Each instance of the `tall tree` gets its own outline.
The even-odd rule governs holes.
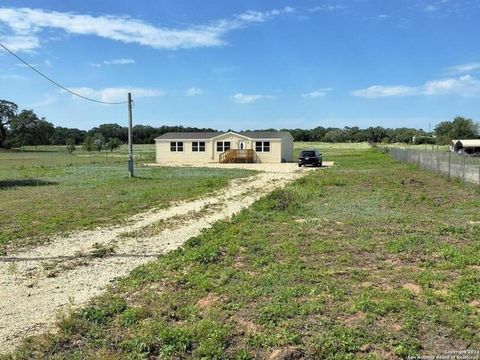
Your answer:
[[[34,145],[48,145],[52,144],[52,139],[55,132],[55,130],[54,125],[45,120],[45,118],[42,118],[37,122],[36,127],[36,135],[35,144],[31,144]]]
[[[105,140],[104,136],[100,133],[95,133],[93,137],[93,141],[94,147],[96,150],[100,152],[105,146],[106,141]]]
[[[18,107],[15,103],[8,101],[4,100],[0,100],[0,147],[5,147],[5,142],[7,134],[7,128],[12,119],[17,115]]]
[[[68,153],[71,154],[76,150],[75,141],[75,140],[76,139],[70,138],[66,140],[66,148]]]
[[[18,147],[28,145],[38,145],[38,127],[40,120],[36,114],[31,110],[23,110],[9,122],[9,134],[8,143],[13,146]]]
[[[456,116],[452,123],[452,137],[460,139],[470,139],[478,137],[478,129],[476,125],[472,119],[464,118],[465,117]]]
[[[110,150],[112,152],[114,149],[119,148],[122,144],[121,140],[117,138],[110,138],[105,145],[105,148]]]
[[[105,139],[116,138],[117,138],[124,142],[128,141],[128,131],[127,127],[123,127],[117,124],[103,124],[90,130],[89,133],[91,135],[95,135],[96,133],[100,133]]]
[[[437,137],[440,143],[445,144],[454,139],[468,139],[477,138],[479,134],[479,130],[477,126],[472,119],[456,116],[452,122],[448,121],[442,122],[437,125],[434,130]]]
[[[82,146],[85,151],[90,152],[94,150],[94,145],[93,138],[91,136],[87,136],[84,141],[84,142]]]

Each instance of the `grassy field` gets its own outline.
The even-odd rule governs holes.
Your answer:
[[[87,152],[83,150],[81,146],[77,146],[77,149],[70,155],[65,146],[27,146],[21,149],[17,149],[6,151],[0,149],[0,169],[8,169],[13,167],[30,166],[58,166],[92,164],[100,164],[125,163],[128,157],[128,149],[126,145],[122,145],[121,147],[112,151],[97,151]],[[134,145],[134,161],[139,164],[147,162],[153,162],[155,157],[155,153],[154,144],[149,145]]]
[[[0,153],[6,161],[0,168],[0,229],[0,247],[7,244],[14,245],[32,244],[45,241],[49,235],[118,222],[129,216],[154,207],[162,207],[173,201],[196,197],[225,186],[231,178],[247,176],[252,172],[239,170],[137,167],[136,172],[137,176],[133,179],[128,179],[125,161],[112,163],[82,164],[55,166],[49,166],[51,149],[40,148],[37,152],[31,151],[31,157],[37,165],[25,165],[25,159],[18,160],[15,153]]]
[[[311,358],[346,359],[360,358],[373,359],[403,358],[418,354],[439,355],[445,350],[480,349],[480,197],[477,189],[462,186],[408,165],[396,163],[385,155],[363,146],[352,147],[318,144],[328,158],[337,162],[335,167],[310,174],[281,191],[276,191],[230,221],[219,222],[199,237],[189,240],[185,247],[138,269],[89,306],[60,319],[57,334],[30,339],[8,359],[53,358],[69,358],[140,359],[157,357],[169,359],[240,359],[267,358],[274,355]]]

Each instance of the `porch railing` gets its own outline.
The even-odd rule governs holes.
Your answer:
[[[220,154],[219,161],[221,163],[254,163],[258,161],[258,159],[255,151],[251,149],[230,149]]]

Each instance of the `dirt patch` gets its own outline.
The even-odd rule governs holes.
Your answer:
[[[268,357],[269,360],[290,360],[303,359],[304,357],[304,353],[298,349],[294,348],[287,348],[285,349],[277,349],[272,352]]]
[[[200,309],[205,310],[206,310],[213,306],[219,299],[219,297],[211,293],[205,297],[199,300],[196,304]]]
[[[260,326],[249,320],[239,317],[235,317],[235,321],[245,334],[253,334],[258,331],[259,331],[260,327]]]
[[[405,283],[402,287],[407,290],[417,295],[421,293],[421,287],[416,284],[412,283]]]
[[[217,221],[229,218],[252,205],[258,199],[314,170],[288,167],[280,171],[269,170],[248,178],[232,180],[227,187],[205,198],[177,203],[166,209],[154,209],[127,219],[120,225],[73,233],[66,237],[53,238],[51,242],[37,247],[16,252],[0,257],[0,350],[9,351],[25,337],[52,329],[58,313],[77,308],[87,303],[91,298],[100,294],[117,278],[126,275],[135,268],[181,246],[190,238],[199,235],[201,231],[212,226]],[[157,223],[163,224],[158,232],[141,231]],[[121,235],[127,233],[131,236]]]
[[[343,323],[347,326],[351,327],[355,327],[359,325],[360,323],[366,319],[366,317],[365,313],[361,312],[357,312],[348,317],[343,320]]]

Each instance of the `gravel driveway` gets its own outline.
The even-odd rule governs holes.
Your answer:
[[[76,232],[66,237],[53,238],[49,243],[27,250],[23,250],[0,257],[0,349],[7,351],[14,348],[23,338],[53,329],[56,317],[58,313],[77,308],[85,304],[93,297],[100,294],[118,277],[124,276],[137,267],[181,246],[189,238],[199,235],[202,230],[211,227],[213,223],[231,217],[269,193],[301,177],[314,169],[299,169],[296,164],[209,164],[201,166],[239,167],[263,171],[248,178],[232,180],[226,188],[199,199],[172,204],[169,208],[160,210],[156,209],[129,218],[123,224],[86,231]],[[152,233],[152,229],[156,229],[157,233]]]

